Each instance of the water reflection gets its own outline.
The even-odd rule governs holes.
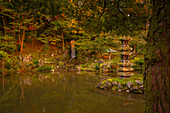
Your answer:
[[[93,87],[104,78],[98,73],[90,73],[82,72],[80,73],[57,73],[53,74],[49,73],[28,73],[22,74],[15,76],[7,76],[5,79],[5,89],[3,94],[0,88],[0,113],[10,113],[8,112],[17,113],[21,113],[25,112],[32,113],[90,113],[132,113],[130,112],[137,113],[144,113],[144,101],[143,96],[139,95],[130,94],[122,93],[114,93],[111,91],[102,91]]]

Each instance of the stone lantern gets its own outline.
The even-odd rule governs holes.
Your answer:
[[[129,44],[128,44],[131,39],[130,37],[125,37],[125,36],[118,39],[122,42],[122,44],[121,46],[118,50],[122,53],[120,54],[121,56],[121,60],[119,64],[118,62],[118,70],[117,68],[118,73],[117,74],[122,77],[129,77],[133,75],[135,74],[131,72],[134,70],[134,69],[129,66],[132,66],[133,64],[129,62],[129,55],[133,54],[131,53],[133,52],[129,52],[133,49],[129,47]]]

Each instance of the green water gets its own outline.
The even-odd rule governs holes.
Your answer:
[[[98,74],[87,72],[79,73],[67,73],[30,73],[10,75],[5,77],[4,90],[0,84],[0,113],[144,113],[144,102],[143,95],[132,94],[122,93],[121,92],[115,93],[111,91],[104,91],[95,88],[95,85],[100,82],[104,78]],[[0,79],[2,85],[2,76]]]

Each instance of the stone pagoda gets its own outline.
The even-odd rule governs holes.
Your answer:
[[[118,70],[117,68],[118,73],[117,74],[122,77],[129,77],[133,75],[135,74],[131,72],[134,70],[134,69],[129,66],[132,66],[133,64],[129,62],[129,55],[133,54],[131,53],[133,52],[129,52],[133,49],[131,47],[130,49],[128,42],[132,39],[129,37],[125,37],[125,36],[118,39],[122,42],[121,48],[117,49],[121,52],[120,56],[121,54],[121,60],[119,64],[118,62]]]

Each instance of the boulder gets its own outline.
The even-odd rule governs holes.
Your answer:
[[[101,82],[94,87],[96,88],[100,88],[102,84]]]
[[[117,82],[112,82],[113,87],[114,86],[117,85]]]
[[[107,87],[106,83],[105,85],[101,87],[102,90],[106,89],[106,85]]]
[[[119,89],[118,88],[118,92],[121,92],[123,90]]]
[[[118,82],[117,86],[120,90],[122,87],[123,86],[119,83]]]
[[[44,61],[41,59],[39,59],[38,65],[39,67],[44,65]]]
[[[142,85],[143,86],[139,86],[139,89],[142,91],[144,91],[144,86]]]
[[[143,92],[137,87],[139,86],[134,86],[129,90],[134,93],[141,94]]]
[[[139,89],[138,86],[134,86],[133,85],[132,90],[138,90]]]
[[[127,82],[126,86],[129,90],[132,86],[134,84],[131,82]]]
[[[112,83],[111,83],[108,81],[106,81],[104,86],[101,87],[101,89],[111,89],[112,87]]]
[[[81,71],[81,68],[79,67],[77,67],[78,71]]]
[[[112,83],[109,82],[107,85],[108,88],[111,88],[112,87]]]
[[[142,82],[138,80],[136,80],[135,83],[137,83],[139,85],[143,85],[143,82]]]

